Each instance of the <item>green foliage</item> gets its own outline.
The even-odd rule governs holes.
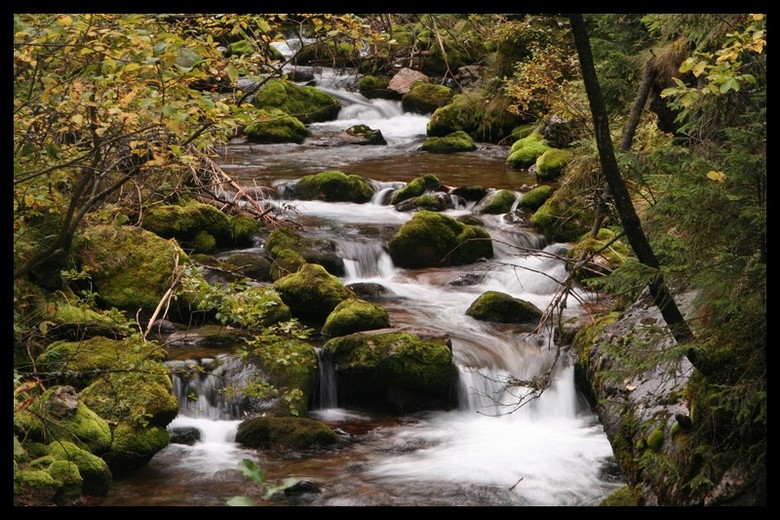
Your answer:
[[[265,473],[259,465],[254,461],[250,459],[243,459],[239,463],[237,468],[242,474],[246,478],[252,483],[260,487],[263,492],[263,499],[269,499],[275,494],[297,484],[299,480],[295,478],[286,478],[279,484],[269,484],[266,479]],[[257,502],[249,496],[235,496],[225,503],[230,506],[258,506]]]

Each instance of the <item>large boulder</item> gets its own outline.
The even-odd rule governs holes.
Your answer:
[[[507,189],[503,189],[493,191],[483,198],[475,208],[475,213],[482,214],[501,214],[509,212],[517,199],[517,193]]]
[[[112,473],[107,463],[101,458],[69,441],[55,441],[48,445],[47,454],[61,460],[69,461],[77,466],[82,482],[82,490],[85,495],[96,496],[104,496],[108,494],[112,481]]]
[[[459,130],[466,131],[475,141],[496,143],[511,135],[513,129],[524,121],[507,110],[511,100],[499,94],[489,95],[484,91],[479,90],[454,95],[451,102],[436,109],[433,113],[427,127],[427,136],[445,136]]]
[[[373,189],[361,176],[354,174],[348,174],[338,171],[324,171],[319,173],[305,176],[292,186],[292,191],[295,197],[304,200],[322,200],[328,202],[347,202],[364,203],[369,201],[373,194]]]
[[[253,122],[243,127],[243,133],[250,141],[262,144],[279,143],[301,143],[309,136],[309,132],[304,124],[298,119],[290,115],[281,109],[273,107],[267,107],[256,111]]]
[[[397,91],[388,89],[390,78],[384,77],[379,77],[371,75],[366,75],[360,79],[358,86],[360,94],[369,99],[377,98],[394,99],[398,99],[402,96]]]
[[[571,151],[554,148],[551,148],[538,157],[535,164],[537,178],[541,181],[549,181],[557,179],[562,174],[563,170],[571,160],[573,155]]]
[[[596,212],[590,208],[582,209],[582,205],[571,203],[577,196],[574,188],[564,185],[555,190],[539,209],[532,215],[530,222],[534,226],[549,239],[556,242],[575,242],[585,233],[589,230],[592,225]]]
[[[485,291],[467,309],[466,314],[478,320],[502,323],[519,323],[517,324],[536,322],[542,317],[543,313],[537,306],[532,303],[498,291]]]
[[[182,205],[174,205],[152,206],[146,210],[141,223],[141,227],[156,234],[165,239],[175,238],[182,246],[197,253],[207,253],[212,251],[215,246],[223,247],[233,245],[234,241],[229,217],[214,206],[194,201],[190,201]],[[207,241],[211,243],[211,247],[206,246]],[[209,235],[211,240],[204,236]]]
[[[547,185],[543,185],[532,189],[522,195],[520,200],[518,203],[518,208],[528,211],[535,211],[541,207],[552,194],[554,190],[553,190],[552,186]]]
[[[535,131],[525,137],[514,142],[507,158],[507,165],[512,168],[519,169],[525,169],[535,164],[538,158],[547,151],[552,148],[546,143],[543,137],[539,131]]]
[[[431,114],[438,108],[447,104],[452,100],[453,92],[449,87],[425,82],[417,82],[412,87],[402,98],[402,107],[404,111],[422,114]]]
[[[180,265],[188,263],[189,259],[176,241],[164,239],[158,235],[140,227],[125,226],[99,225],[89,227],[74,239],[74,251],[78,268],[90,271],[92,288],[97,294],[99,300],[109,307],[115,307],[135,314],[139,309],[150,314],[154,311],[165,293],[170,288],[171,276],[175,269],[177,258]]]
[[[334,243],[325,239],[306,237],[287,227],[279,227],[270,234],[264,245],[266,252],[277,262],[284,260],[284,255],[291,256],[287,252],[291,251],[299,255],[303,262],[296,261],[290,264],[288,272],[296,272],[305,262],[322,265],[330,274],[340,276],[344,274],[344,263],[338,254]]]
[[[120,476],[142,467],[148,463],[154,455],[168,446],[170,439],[167,429],[160,426],[142,425],[125,422],[121,422],[113,430],[113,440],[111,450],[103,456],[114,476]]]
[[[373,129],[363,124],[357,124],[346,129],[343,136],[345,144],[368,145],[386,145],[387,143],[382,134],[381,130],[377,129]]]
[[[279,79],[274,79],[267,82],[255,95],[253,103],[257,108],[266,109],[271,107],[278,108],[305,124],[335,120],[342,106],[337,98],[323,91],[311,86],[300,86],[291,81]]]
[[[326,319],[322,329],[322,334],[332,337],[345,335],[361,331],[386,328],[390,326],[388,313],[382,306],[355,298],[351,298],[341,302]]]
[[[322,265],[307,263],[296,272],[278,279],[273,285],[285,303],[289,306],[293,316],[302,319],[323,322],[336,307],[342,301],[354,296],[349,290],[345,288],[337,277],[328,273]]]
[[[236,443],[253,448],[273,448],[302,449],[325,447],[336,443],[338,438],[333,430],[321,422],[313,419],[300,417],[254,417],[241,422],[236,433]]]
[[[455,404],[455,389],[459,373],[452,361],[451,345],[446,337],[426,336],[396,329],[382,329],[376,331],[362,332],[331,339],[323,346],[323,356],[335,366],[339,402],[345,406],[365,406],[381,409],[389,409],[399,412],[409,412],[430,409],[451,409]]]
[[[463,131],[457,131],[442,137],[429,137],[424,140],[420,150],[432,153],[444,154],[460,152],[467,152],[475,150],[477,148],[471,136]]]
[[[394,192],[390,200],[390,204],[394,205],[404,200],[419,196],[429,192],[440,191],[444,188],[441,182],[434,174],[425,174],[414,179]]]
[[[412,88],[415,82],[419,81],[424,82],[428,82],[430,81],[429,77],[421,72],[406,68],[401,68],[391,79],[388,84],[387,88],[401,96],[408,93]]]
[[[477,226],[463,224],[446,215],[423,210],[418,212],[398,230],[388,243],[389,253],[395,265],[399,267],[412,268],[469,264],[481,258],[493,258],[493,248],[489,233]]]

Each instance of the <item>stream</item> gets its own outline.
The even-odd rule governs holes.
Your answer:
[[[178,506],[224,506],[231,497],[249,494],[261,505],[366,506],[594,506],[623,483],[601,424],[575,385],[573,363],[565,349],[557,359],[547,331],[534,331],[520,326],[476,321],[464,312],[483,291],[497,290],[528,301],[544,310],[553,300],[566,273],[559,255],[565,253],[569,245],[549,243],[516,214],[478,216],[494,240],[495,258],[470,265],[409,270],[396,267],[385,250],[386,241],[413,213],[399,212],[385,202],[389,193],[422,174],[432,173],[450,187],[479,185],[513,190],[536,182],[534,175],[505,168],[506,147],[480,144],[475,152],[445,155],[418,152],[430,116],[404,113],[398,101],[369,100],[344,88],[334,73],[322,72],[317,87],[339,94],[343,107],[338,120],[310,125],[312,135],[302,144],[261,145],[237,142],[230,145],[219,162],[225,171],[244,186],[274,187],[278,195],[284,186],[309,173],[333,169],[361,175],[376,188],[373,201],[363,204],[277,199],[309,235],[334,240],[346,267],[342,283],[378,283],[388,291],[379,303],[387,309],[393,327],[409,325],[447,332],[452,340],[453,359],[459,370],[458,409],[393,416],[340,407],[332,375],[327,366],[321,366],[320,387],[309,413],[351,440],[333,449],[293,453],[243,448],[232,441],[241,418],[207,399],[199,399],[196,406],[183,407],[170,427],[195,427],[202,435],[193,445],[172,444],[154,456],[147,466],[115,480],[110,495],[94,500],[93,505]],[[315,484],[318,491],[280,502],[262,500],[260,490],[237,470],[238,463],[244,458],[256,461],[272,484],[290,477]],[[381,130],[387,146],[322,146],[330,137],[357,123]],[[522,388],[505,389],[503,383],[508,377],[529,380],[549,369],[554,362],[553,383],[540,397],[515,410]],[[583,315],[596,296],[583,291],[567,299],[564,317]],[[444,213],[454,217],[472,213],[474,205],[461,202]],[[207,395],[207,387],[185,387],[175,380],[177,392]]]

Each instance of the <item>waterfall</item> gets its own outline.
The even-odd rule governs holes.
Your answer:
[[[336,374],[334,365],[330,361],[322,356],[322,348],[317,349],[318,363],[319,389],[318,388],[319,400],[319,408],[324,410],[338,407],[337,395]]]

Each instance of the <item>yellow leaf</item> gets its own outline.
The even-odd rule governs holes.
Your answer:
[[[724,172],[716,171],[712,170],[705,175],[711,180],[722,183],[726,180],[727,176]]]
[[[77,125],[82,125],[83,123],[83,117],[82,115],[77,113],[78,114],[74,114],[71,118],[71,121]]]

